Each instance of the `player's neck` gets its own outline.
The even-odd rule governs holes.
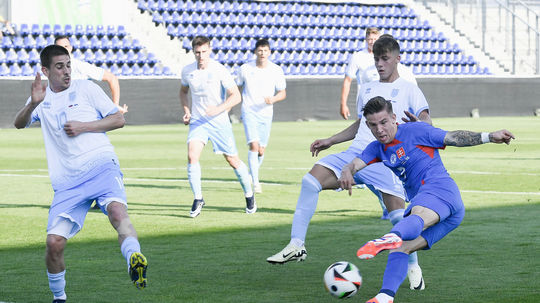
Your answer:
[[[268,65],[268,60],[261,61],[257,60],[256,61],[256,66],[259,68],[266,68]]]
[[[390,75],[387,79],[381,79],[380,82],[385,83],[392,83],[398,79],[400,77],[398,71],[397,73],[397,69],[395,72]]]

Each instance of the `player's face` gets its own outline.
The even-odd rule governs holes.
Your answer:
[[[210,57],[211,49],[209,44],[204,44],[199,46],[195,46],[194,51],[195,58],[197,62],[199,70],[200,69],[205,69],[207,66],[210,59]]]
[[[50,89],[55,92],[59,92],[69,88],[70,84],[71,76],[70,78],[71,70],[71,65],[70,56],[66,55],[53,56],[50,67],[42,67],[42,72],[48,77]]]
[[[380,54],[374,54],[374,59],[377,70],[380,77],[380,82],[391,82],[399,76],[397,72],[397,65],[400,61],[400,57],[399,52],[387,52]]]
[[[55,44],[63,47],[67,49],[70,54],[72,53],[72,50],[73,48],[69,40],[70,39],[64,38],[56,41]]]
[[[376,41],[380,36],[380,34],[370,33],[366,38],[366,44],[369,52],[371,53],[373,50],[373,46]]]
[[[257,63],[263,63],[267,61],[271,53],[270,48],[267,46],[260,46],[255,49],[255,52]]]
[[[397,131],[396,115],[393,113],[389,113],[385,110],[366,116],[366,123],[368,127],[371,131],[374,136],[380,143],[385,144],[391,143],[393,140]]]

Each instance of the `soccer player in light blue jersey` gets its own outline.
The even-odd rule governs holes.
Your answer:
[[[129,275],[137,288],[145,288],[147,281],[146,276],[147,260],[142,254],[136,232],[128,216],[125,190],[118,160],[113,148],[105,132],[123,127],[125,122],[122,114],[100,87],[88,80],[79,80],[71,81],[71,63],[69,53],[65,48],[57,45],[51,45],[44,48],[40,55],[43,74],[48,77],[48,87],[42,86],[39,72],[32,84],[31,95],[24,106],[16,115],[14,124],[16,128],[25,128],[35,121],[40,121],[46,150],[49,175],[55,193],[49,212],[46,245],[46,261],[49,286],[54,296],[53,303],[66,302],[64,249],[68,240],[80,231],[92,202],[96,201],[117,232],[122,254],[127,259]]]
[[[460,130],[456,131],[446,131],[422,122],[413,122],[398,125],[392,109],[392,103],[379,96],[371,99],[364,107],[363,112],[366,119],[366,123],[376,140],[369,144],[360,155],[344,167],[339,181],[342,188],[352,193],[351,188],[354,183],[354,175],[359,171],[376,163],[382,163],[393,171],[404,184],[410,203],[405,212],[404,219],[395,225],[390,232],[380,238],[368,242],[358,250],[357,255],[360,259],[370,259],[383,250],[390,250],[381,290],[377,296],[367,301],[367,303],[392,303],[399,287],[407,275],[407,266],[409,254],[421,249],[430,249],[433,245],[459,226],[464,217],[465,211],[458,187],[446,170],[441,160],[438,150],[450,146],[464,147],[488,143],[509,143],[515,136],[505,129],[489,133],[480,133]]]
[[[273,104],[281,101],[286,98],[286,83],[283,71],[279,66],[269,60],[271,53],[269,41],[265,39],[261,39],[256,42],[254,52],[257,59],[244,64],[240,67],[236,82],[238,86],[242,88],[242,119],[249,149],[248,156],[248,164],[250,169],[254,191],[257,193],[262,193],[262,187],[259,181],[259,169],[263,162],[265,150],[268,144],[273,116]]]
[[[181,87],[179,96],[184,112],[183,120],[184,124],[189,125],[189,132],[187,141],[188,147],[188,178],[194,197],[190,214],[193,218],[199,215],[205,203],[202,195],[201,176],[201,167],[199,161],[201,153],[208,140],[212,142],[215,153],[224,155],[225,159],[233,169],[243,189],[246,202],[246,213],[251,214],[256,212],[257,208],[254,197],[248,167],[239,159],[231,124],[228,115],[230,109],[241,102],[241,95],[232,76],[225,66],[210,58],[211,51],[210,39],[204,36],[196,36],[192,42],[193,51],[196,61],[184,67],[181,74]],[[191,95],[191,105],[188,98],[189,91]]]

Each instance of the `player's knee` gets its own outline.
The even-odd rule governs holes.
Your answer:
[[[107,208],[107,212],[109,217],[112,222],[119,222],[123,220],[124,218],[128,217],[127,212],[126,206],[122,203],[113,201],[108,204]]]
[[[49,234],[47,237],[46,243],[46,247],[47,255],[51,257],[54,257],[62,254],[65,246],[66,240],[64,237],[57,235]]]

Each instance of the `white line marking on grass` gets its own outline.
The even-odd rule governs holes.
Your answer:
[[[487,191],[469,190],[459,190],[463,193],[472,193],[491,194],[498,194],[517,195],[539,195],[540,197],[540,192],[509,192],[491,191]]]

